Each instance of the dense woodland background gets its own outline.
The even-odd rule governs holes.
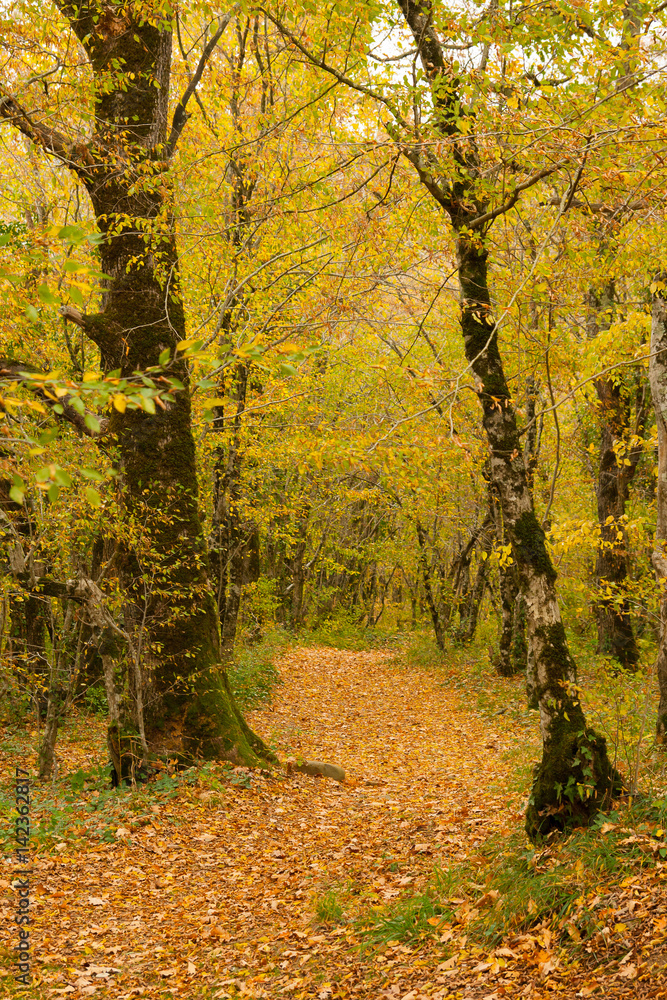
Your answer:
[[[10,4],[2,14],[0,261],[2,288],[1,508],[3,560],[0,642],[3,712],[39,714],[39,776],[51,775],[59,724],[75,704],[96,705],[109,714],[109,749],[117,780],[146,776],[155,757],[188,763],[199,757],[253,763],[274,755],[244,721],[223,671],[238,666],[238,651],[279,630],[372,643],[429,633],[435,658],[469,646],[504,677],[526,673],[528,703],[539,709],[544,752],[529,830],[545,832],[565,809],[584,817],[634,780],[616,773],[580,709],[571,650],[595,669],[648,676],[657,660],[662,689],[656,739],[663,740],[667,707],[663,547],[667,524],[657,467],[665,468],[665,201],[664,10],[650,3],[384,3],[255,7],[242,3],[221,14],[204,4],[57,2]]]

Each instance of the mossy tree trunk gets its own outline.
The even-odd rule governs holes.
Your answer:
[[[659,687],[659,702],[656,726],[656,742],[663,746],[667,745],[667,274],[663,273],[655,276],[652,309],[652,323],[649,365],[649,378],[658,434],[657,520],[652,558],[660,595],[660,630],[656,669]]]
[[[126,515],[119,576],[126,598],[123,626],[133,651],[126,653],[119,722],[110,729],[110,750],[124,777],[136,766],[138,734],[151,753],[186,760],[226,757],[250,763],[268,752],[246,725],[234,703],[224,671],[220,667],[220,647],[216,603],[209,584],[207,551],[199,511],[188,368],[175,349],[186,336],[186,322],[179,284],[178,257],[168,177],[169,159],[186,118],[181,101],[168,137],[168,105],[172,44],[170,23],[157,3],[153,11],[141,3],[101,7],[93,2],[71,3],[55,0],[87,55],[94,82],[93,134],[78,143],[34,120],[12,100],[0,101],[0,111],[35,142],[68,164],[88,190],[102,238],[100,249],[102,271],[107,275],[101,313],[87,316],[67,313],[100,349],[103,368],[126,375],[158,365],[164,351],[173,359],[168,373],[184,386],[165,407],[153,412],[112,408],[108,433],[116,448],[119,494]]]
[[[576,672],[561,619],[555,584],[557,575],[547,550],[544,532],[536,517],[527,479],[515,409],[504,372],[491,300],[485,232],[493,220],[487,194],[477,187],[482,167],[471,130],[472,118],[460,129],[464,111],[457,78],[435,28],[430,0],[397,0],[419,51],[425,76],[431,83],[435,132],[448,140],[456,169],[443,180],[441,163],[430,159],[423,145],[402,147],[414,165],[423,184],[451,219],[456,245],[461,301],[461,325],[467,361],[476,376],[485,432],[489,446],[491,478],[499,494],[505,528],[516,559],[525,602],[532,674],[530,681],[539,706],[543,753],[536,771],[526,819],[526,830],[533,839],[573,821],[587,821],[622,785],[610,762],[604,738],[588,728],[575,688]]]
[[[544,532],[535,515],[531,493],[528,487],[516,415],[503,369],[496,326],[492,314],[489,288],[487,251],[480,237],[464,235],[465,223],[456,225],[459,234],[457,242],[461,297],[461,319],[466,356],[479,381],[479,397],[483,412],[483,422],[490,448],[491,474],[499,493],[505,527],[517,564],[526,610],[528,642],[532,652],[532,685],[539,708],[543,748],[542,762],[537,769],[525,825],[530,836],[542,835],[554,826],[563,826],[572,818],[587,820],[620,786],[620,780],[609,762],[604,739],[589,730],[575,689],[576,671],[562,624],[555,584],[557,575],[547,550]]]

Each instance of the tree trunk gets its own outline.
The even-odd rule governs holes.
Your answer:
[[[500,497],[505,528],[516,557],[522,592],[526,602],[528,639],[532,654],[533,685],[539,706],[543,749],[542,761],[536,771],[526,818],[526,829],[530,837],[542,835],[554,827],[562,827],[573,818],[586,821],[621,787],[620,777],[609,762],[604,738],[588,729],[575,687],[576,671],[561,620],[555,585],[556,573],[547,550],[544,533],[535,515],[522,454],[516,416],[499,352],[497,330],[492,316],[487,271],[487,251],[479,239],[465,234],[465,218],[455,222],[461,292],[461,321],[467,359],[480,383],[478,393],[483,412],[483,422],[491,452],[491,475]]]
[[[101,265],[107,277],[101,314],[75,319],[100,350],[104,369],[118,369],[122,378],[158,365],[165,351],[172,358],[168,373],[184,386],[163,409],[148,404],[145,411],[115,406],[110,415],[109,437],[115,442],[120,495],[125,513],[121,581],[128,599],[124,627],[141,653],[143,719],[149,751],[183,760],[227,757],[251,764],[268,751],[248,729],[234,703],[220,660],[218,618],[208,579],[207,551],[199,515],[188,367],[175,348],[186,336],[185,314],[179,286],[178,258],[168,181],[167,119],[172,39],[168,22],[146,16],[144,5],[131,3],[98,17],[95,5],[57,2],[87,53],[96,82],[93,135],[88,143],[65,146],[65,138],[33,129],[34,134],[73,169],[88,189],[103,240],[100,245]],[[138,724],[136,698],[121,702],[119,725],[109,731],[123,779],[134,766]]]
[[[499,585],[501,601],[501,626],[498,653],[492,660],[500,676],[510,677],[527,671],[527,645],[525,633],[525,604],[521,593],[519,575],[516,560],[512,553],[511,562],[506,558],[499,560]],[[494,518],[496,537],[502,538],[504,547],[511,552],[511,545],[504,527],[497,492],[490,487],[490,501]],[[524,461],[527,472],[527,485],[532,497],[529,473],[530,464]]]
[[[501,603],[501,630],[496,668],[501,676],[509,677],[521,671],[521,659],[515,655],[517,634],[520,633],[520,619],[517,613],[517,608],[521,598],[518,573],[516,563],[499,567]]]
[[[492,517],[489,513],[482,527],[479,537],[481,544],[478,551],[478,564],[474,583],[460,609],[460,619],[457,636],[462,645],[468,645],[473,641],[476,629],[487,580],[488,558],[492,550],[494,537],[494,523]]]
[[[630,406],[627,393],[617,379],[602,378],[595,381],[599,404],[601,435],[598,482],[596,491],[600,537],[596,559],[596,576],[598,591],[594,602],[598,633],[598,653],[614,657],[624,668],[635,669],[640,659],[632,625],[631,609],[625,591],[627,576],[627,547],[623,519],[630,486],[642,449],[631,449],[631,456],[620,455],[615,447],[627,435],[630,418]],[[601,293],[589,292],[589,300],[592,310],[589,320],[588,336],[596,336],[600,329],[609,329],[614,307],[615,287],[613,280],[607,283]]]
[[[438,604],[433,591],[431,575],[427,552],[426,534],[418,517],[416,523],[416,529],[419,546],[419,557],[425,594],[433,626],[436,643],[440,651],[444,653],[446,648],[445,639],[445,631]],[[413,623],[415,619],[415,607],[413,601]]]
[[[39,777],[42,781],[52,775],[55,759],[55,749],[62,706],[60,702],[60,691],[49,691],[45,719],[45,724],[38,752],[38,771]]]
[[[659,689],[659,702],[656,726],[656,742],[663,746],[667,745],[667,274],[662,273],[655,277],[652,307],[652,325],[649,361],[649,378],[658,434],[657,518],[652,560],[655,570],[660,596],[660,631],[656,667]]]
[[[504,524],[516,559],[526,607],[531,670],[529,680],[539,704],[543,754],[536,772],[526,816],[526,831],[532,839],[577,820],[587,822],[623,785],[609,760],[604,738],[588,728],[574,685],[576,673],[560,615],[555,586],[556,573],[547,550],[544,533],[535,515],[524,463],[516,417],[499,350],[497,327],[492,315],[488,276],[488,254],[485,233],[495,214],[489,212],[488,193],[477,184],[482,168],[473,130],[475,120],[466,113],[459,80],[435,28],[431,0],[397,0],[416,44],[426,79],[430,82],[435,133],[445,140],[455,165],[443,176],[443,166],[427,144],[402,146],[426,188],[449,216],[455,235],[461,296],[461,325],[467,361],[476,375],[485,431],[490,449],[491,478],[499,492]]]

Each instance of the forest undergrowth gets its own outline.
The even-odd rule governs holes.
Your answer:
[[[591,828],[534,847],[523,834],[523,809],[539,744],[537,714],[526,709],[523,680],[497,678],[481,649],[450,649],[443,660],[420,635],[406,647],[392,642],[369,651],[310,644],[288,649],[286,633],[276,632],[241,654],[231,682],[256,731],[266,737],[286,766],[271,773],[220,764],[163,775],[147,785],[114,790],[109,787],[104,717],[91,711],[95,698],[68,719],[59,742],[57,776],[33,788],[31,812],[34,854],[31,899],[34,986],[24,996],[299,998],[373,997],[389,1000],[494,1000],[501,997],[667,996],[664,949],[667,932],[667,811],[664,763],[641,719],[654,713],[655,690],[647,671],[620,678],[581,648],[587,712],[604,731],[632,792]],[[2,922],[0,982],[6,995],[19,995],[13,980],[12,803],[10,782],[15,765],[34,771],[36,732],[7,719],[2,732]],[[347,770],[344,784],[299,773],[293,767],[306,758],[338,763]]]

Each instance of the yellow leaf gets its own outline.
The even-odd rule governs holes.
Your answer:
[[[124,394],[120,393],[113,396],[113,405],[119,412],[124,413],[126,409],[127,402],[127,398]]]

